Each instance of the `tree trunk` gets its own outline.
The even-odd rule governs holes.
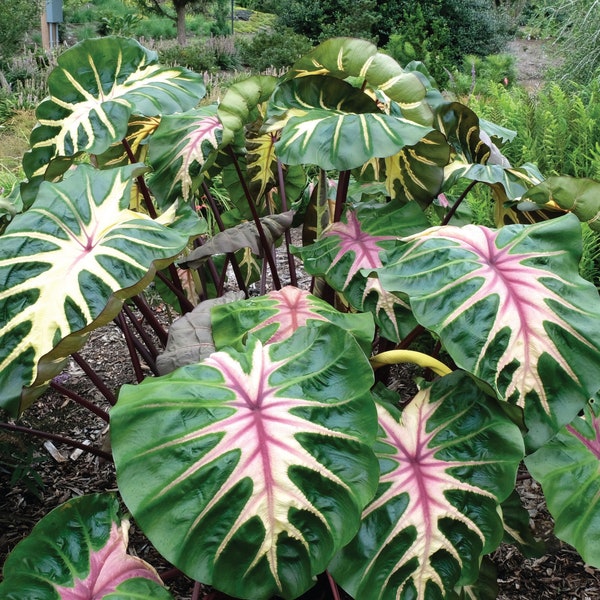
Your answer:
[[[186,2],[174,2],[176,13],[177,18],[176,22],[177,26],[177,39],[180,46],[186,46],[187,42],[185,24],[186,6]]]

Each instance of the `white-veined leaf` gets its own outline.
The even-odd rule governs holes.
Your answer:
[[[17,415],[40,394],[51,378],[58,374],[66,357],[85,343],[87,332],[111,320],[120,310],[123,300],[140,291],[151,282],[157,269],[166,266],[187,245],[190,235],[202,233],[204,225],[186,205],[166,211],[157,221],[128,209],[132,177],[144,171],[144,166],[136,165],[99,172],[88,165],[80,165],[58,184],[43,183],[35,203],[28,211],[15,217],[0,240],[0,405],[12,414]]]

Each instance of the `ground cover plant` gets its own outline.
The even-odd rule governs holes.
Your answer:
[[[73,355],[102,391],[102,383],[77,354],[94,329],[117,318],[130,344],[139,384],[123,386],[108,415],[85,398],[76,399],[110,423],[112,450],[87,449],[115,462],[120,495],[136,523],[166,560],[194,579],[237,598],[316,598],[315,581],[326,581],[332,599],[344,592],[355,598],[494,598],[494,568],[485,557],[507,538],[529,554],[538,550],[528,530],[528,516],[515,497],[515,474],[522,460],[542,484],[560,537],[573,544],[588,563],[599,565],[597,491],[600,310],[596,286],[579,276],[583,224],[598,229],[598,182],[562,176],[544,178],[532,164],[511,167],[500,148],[515,133],[478,118],[466,105],[445,100],[420,63],[401,67],[367,40],[331,38],[300,59],[282,76],[251,76],[233,85],[218,104],[200,105],[205,91],[202,76],[186,69],[158,65],[155,54],[131,40],[111,37],[85,41],[61,55],[48,81],[49,97],[40,104],[23,167],[27,179],[0,206],[7,206],[0,243],[0,401],[8,430],[25,410],[35,410],[48,386],[58,388],[62,369]],[[153,567],[126,555],[128,521],[113,494],[91,494],[66,503],[45,517],[5,561],[1,598],[171,597]],[[151,284],[187,317],[167,341],[168,361],[136,327],[132,304],[153,322],[141,292]],[[411,361],[425,368],[418,393],[406,404],[386,385],[388,364]],[[471,188],[489,185],[495,201],[496,228],[470,224],[462,203]],[[310,292],[296,286],[294,256],[315,280]],[[269,273],[274,290],[250,297],[249,285]],[[290,252],[289,282],[281,279],[273,254]],[[303,244],[289,248],[289,229],[303,227]],[[155,322],[156,336],[165,344],[168,334]],[[155,376],[144,378],[139,355]]]

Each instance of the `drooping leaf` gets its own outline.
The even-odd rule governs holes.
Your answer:
[[[211,325],[211,309],[219,305],[240,300],[244,297],[243,292],[228,292],[218,298],[206,300],[200,303],[191,311],[182,316],[173,322],[169,329],[168,341],[165,350],[157,358],[156,364],[160,374],[165,375],[182,366],[196,363],[206,358],[216,350],[213,338],[213,329]]]
[[[389,55],[379,52],[374,44],[365,40],[341,37],[327,40],[302,57],[295,63],[286,76],[288,78],[298,78],[316,75],[328,75],[341,79],[357,77],[366,82],[373,88],[379,89],[400,106],[404,117],[418,123],[429,125],[432,121],[431,111],[424,101],[426,89],[420,78],[414,73],[406,71]]]
[[[600,231],[600,183],[591,179],[562,176],[551,177],[532,188],[523,196],[524,202],[528,200],[538,205],[540,209],[547,209],[573,212],[581,221],[587,223],[594,231]]]
[[[4,581],[0,585],[0,597],[4,600],[78,600],[82,598],[132,600],[142,598],[161,600],[173,600],[153,567],[141,559],[127,554],[129,522],[120,515],[118,500],[114,494],[97,494],[78,497],[63,504],[49,513],[35,526],[30,535],[20,542],[6,559],[3,570]]]
[[[573,215],[529,226],[511,225],[497,231],[477,226],[432,228],[404,240],[407,242],[378,274],[384,289],[407,293],[415,316],[421,324],[437,333],[456,364],[492,385],[500,398],[523,408],[529,448],[536,449],[574,417],[589,397],[593,397],[600,385],[600,307],[596,288],[578,275],[578,264],[581,254],[581,225]]]
[[[283,128],[276,146],[277,155],[285,164],[314,164],[324,169],[348,170],[361,166],[374,157],[380,158],[395,155],[402,147],[413,145],[430,132],[430,128],[403,118],[382,113],[373,99],[362,91],[339,79],[321,76],[309,76],[289,80],[278,86],[273,94],[267,114],[267,120],[271,128]]]
[[[517,490],[513,490],[511,494],[502,504],[502,510],[504,525],[504,539],[505,543],[515,545],[526,558],[540,557],[546,552],[546,546],[543,541],[535,539],[530,523],[531,518],[528,511],[524,508]]]
[[[49,97],[38,106],[36,113],[39,123],[31,134],[31,151],[24,157],[23,166],[28,179],[41,177],[54,157],[71,157],[83,151],[93,154],[101,154],[126,135],[130,114],[153,116],[188,110],[195,106],[204,95],[205,88],[202,76],[178,67],[164,67],[157,64],[157,54],[143,47],[136,40],[117,37],[106,37],[85,40],[61,54],[57,60],[57,65],[48,78]]]
[[[483,556],[479,574],[477,581],[466,586],[461,586],[455,590],[455,595],[450,595],[448,600],[497,600],[499,591],[498,580],[498,575],[496,566],[489,556]]]
[[[276,594],[292,600],[313,585],[313,577],[325,569],[333,554],[358,531],[360,513],[377,488],[377,463],[371,447],[377,428],[375,407],[370,395],[373,376],[367,358],[351,335],[332,325],[316,322],[301,328],[284,342],[263,346],[256,338],[243,354],[232,350],[214,353],[202,363],[184,367],[164,377],[148,379],[138,386],[123,386],[117,405],[111,410],[111,434],[119,487],[137,522],[162,555],[188,575],[236,597],[265,600]]]
[[[374,335],[374,326],[372,317],[365,313],[342,313],[336,310],[328,303],[319,299],[305,291],[292,286],[286,286],[278,291],[273,291],[263,296],[217,306],[212,311],[213,336],[216,347],[220,349],[230,346],[241,350],[249,333],[259,337],[263,343],[277,343],[289,337],[300,327],[306,324],[309,320],[329,321],[348,331],[357,339],[367,356],[371,354],[371,346]]]
[[[556,536],[575,547],[585,561],[596,567],[600,567],[600,548],[598,544],[600,533],[600,412],[597,400],[587,406],[584,417],[576,417],[572,423],[564,428],[550,441],[525,459],[526,465],[533,477],[541,483],[549,511],[554,519],[554,532]]]
[[[84,344],[89,331],[111,320],[119,311],[124,300],[142,290],[152,279],[156,270],[170,263],[186,245],[191,235],[202,233],[204,226],[187,206],[174,207],[156,220],[128,209],[132,177],[144,171],[140,164],[101,172],[87,165],[80,165],[58,184],[43,183],[35,203],[28,211],[15,217],[0,240],[0,359],[0,405],[12,415],[20,413],[42,392],[49,380],[59,372],[66,357]]]
[[[384,159],[386,187],[391,198],[404,202],[415,201],[423,208],[428,206],[441,190],[444,179],[444,168],[450,159],[450,147],[440,133],[436,131],[431,131],[413,146],[404,147],[398,154]]]
[[[202,173],[209,165],[221,141],[222,133],[222,126],[216,115],[216,104],[183,113],[162,117],[160,124],[149,143],[148,161],[154,170],[149,182],[150,187],[158,199],[159,206],[169,205],[181,196],[187,202],[197,186]]]
[[[392,598],[422,600],[436,600],[448,597],[455,586],[472,584],[477,578],[481,556],[495,549],[502,540],[503,528],[498,506],[513,490],[516,471],[524,452],[521,433],[497,405],[481,392],[473,380],[463,373],[456,372],[434,382],[432,386],[419,392],[402,411],[391,405],[379,403],[377,408],[380,428],[375,450],[380,462],[380,484],[374,500],[364,509],[360,532],[335,558],[330,569],[336,580],[355,598],[374,600]]]
[[[278,81],[276,77],[264,75],[256,75],[235,83],[229,87],[218,107],[218,116],[223,125],[223,131],[222,146],[228,145],[234,140],[235,136],[245,125],[258,117],[258,106],[268,100]]]
[[[248,247],[255,255],[262,257],[264,253],[259,233],[254,222],[245,222],[235,227],[230,228],[218,233],[201,246],[195,249],[183,260],[178,263],[182,268],[195,268],[212,255],[233,252]],[[293,217],[293,211],[287,212],[260,218],[267,242],[272,245],[291,225]]]

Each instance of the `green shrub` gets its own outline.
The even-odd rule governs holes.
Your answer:
[[[449,44],[450,34],[447,25],[440,15],[433,9],[435,4],[440,5],[439,1],[426,6],[416,5],[413,10],[405,10],[402,14],[401,25],[397,27],[391,35],[385,49],[393,58],[403,65],[415,60],[422,61],[439,85],[444,85],[448,78],[447,73],[453,66],[453,62]]]
[[[142,20],[142,16],[131,13],[122,16],[112,14],[101,18],[98,28],[98,33],[101,35],[117,35],[130,36],[134,29],[135,25]]]
[[[167,18],[155,17],[147,17],[137,24],[134,29],[134,32],[137,37],[142,37],[146,39],[152,39],[156,40],[165,39],[174,39],[176,36],[176,26],[175,22]]]
[[[198,72],[208,71],[210,72],[215,71],[218,67],[216,57],[214,52],[208,48],[206,44],[193,43],[184,47],[175,45],[159,50],[160,61],[166,64],[171,65],[183,66]]]
[[[280,68],[291,65],[303,54],[311,48],[311,42],[305,37],[295,33],[291,30],[285,29],[277,31],[259,33],[249,38],[243,38],[236,42],[242,63],[254,71],[263,71],[269,67]]]
[[[442,0],[441,5],[441,15],[449,28],[451,48],[455,57],[460,57],[470,54],[481,56],[498,53],[503,50],[512,33],[508,16],[503,12],[493,7],[492,3],[486,0]]]
[[[27,32],[34,28],[37,23],[38,15],[38,7],[37,2],[29,0],[3,0],[0,3],[0,70],[4,62],[17,53],[22,45]]]

